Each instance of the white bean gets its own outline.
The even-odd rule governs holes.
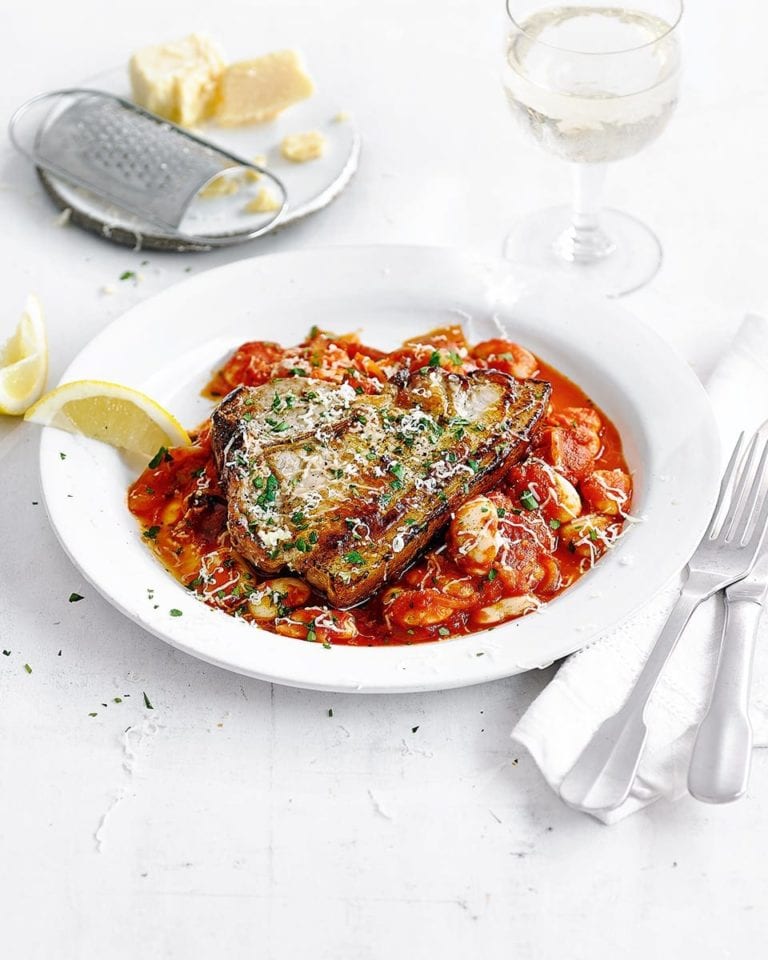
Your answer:
[[[498,514],[494,503],[486,496],[477,496],[466,502],[458,508],[450,525],[448,541],[451,555],[458,566],[467,573],[482,576],[489,572],[498,552]]]
[[[535,596],[528,594],[524,595],[503,598],[495,603],[475,611],[472,616],[473,623],[478,626],[490,626],[520,616],[537,608],[540,604]]]
[[[262,620],[272,620],[279,614],[281,609],[290,608],[304,605],[309,600],[311,592],[308,586],[302,581],[296,578],[282,577],[264,581],[248,602],[249,611],[254,618]]]

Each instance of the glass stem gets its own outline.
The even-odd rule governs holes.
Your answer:
[[[605,166],[601,164],[581,163],[573,163],[572,167],[573,187],[573,207],[571,224],[555,243],[557,253],[570,262],[581,264],[587,264],[599,261],[610,255],[615,250],[615,245],[602,228],[600,220],[602,189],[605,176]]]

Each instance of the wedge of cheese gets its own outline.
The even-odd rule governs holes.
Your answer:
[[[219,77],[219,95],[215,113],[217,121],[224,125],[237,125],[267,121],[272,119],[288,107],[310,96],[314,91],[314,84],[305,69],[298,53],[292,50],[271,53],[251,60],[230,64]]]
[[[178,42],[146,47],[136,53],[131,59],[129,69],[134,102],[170,121],[186,126],[193,125],[209,117],[215,106],[218,80],[225,67],[225,59],[218,45],[206,35],[195,33]]]

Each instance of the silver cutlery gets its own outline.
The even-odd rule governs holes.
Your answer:
[[[705,802],[722,803],[734,801],[746,793],[751,765],[752,729],[748,714],[752,669],[758,626],[768,591],[768,546],[765,542],[751,574],[726,589],[724,596],[725,616],[716,671],[707,711],[697,732],[688,775],[688,790],[695,798]]]
[[[660,675],[693,613],[702,602],[749,573],[763,541],[768,520],[768,440],[756,433],[742,455],[744,437],[740,437],[728,463],[713,516],[705,535],[684,571],[685,581],[680,595],[627,700],[617,713],[603,723],[562,782],[560,792],[562,799],[571,806],[588,812],[615,809],[628,797],[636,775],[647,737],[645,710]]]

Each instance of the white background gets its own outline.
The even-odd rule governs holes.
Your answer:
[[[768,755],[756,756],[750,796],[731,808],[711,809],[690,801],[657,805],[610,829],[564,808],[508,739],[509,730],[549,677],[544,671],[476,688],[427,695],[355,697],[294,691],[230,675],[175,652],[118,615],[84,583],[59,548],[40,507],[36,429],[2,421],[0,428],[0,646],[12,652],[0,662],[0,953],[7,960],[104,958],[381,960],[435,958],[742,958],[764,952],[767,896]],[[359,175],[328,211],[248,248],[205,255],[150,255],[139,286],[117,280],[146,257],[52,223],[56,213],[22,160],[0,145],[0,333],[10,332],[28,291],[37,291],[49,315],[52,384],[87,340],[128,306],[193,273],[236,258],[312,245],[381,242],[441,243],[497,254],[506,228],[521,214],[565,197],[566,173],[559,163],[516,138],[498,83],[502,12],[500,0],[269,0],[191,4],[179,1],[5,3],[0,27],[0,116],[34,93],[71,84],[123,61],[138,46],[204,28],[219,36],[235,58],[286,45],[301,45],[321,86],[339,91],[339,106],[354,112],[365,142]],[[760,1],[691,0],[683,33],[687,74],[681,108],[661,142],[610,173],[609,201],[652,223],[664,241],[666,264],[651,288],[626,301],[706,374],[746,309],[768,309],[768,135],[768,14]],[[66,602],[72,590],[86,595],[80,604]]]

